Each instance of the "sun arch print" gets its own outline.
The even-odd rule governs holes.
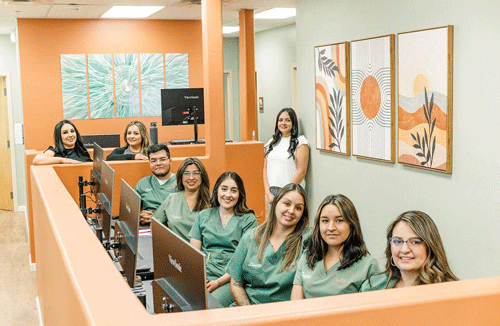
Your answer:
[[[394,146],[395,128],[394,53],[394,34],[366,39],[351,41],[351,98],[353,155],[360,157],[393,163],[395,162],[395,150]]]
[[[316,129],[316,147],[317,149],[343,155],[350,155],[351,148],[350,143],[350,105],[349,50],[350,50],[348,42],[317,46],[315,48],[315,107]]]
[[[452,172],[452,99],[453,89],[452,84],[453,32],[453,26],[441,27],[398,34],[398,82],[399,96],[398,119],[398,162],[406,165],[448,173]]]

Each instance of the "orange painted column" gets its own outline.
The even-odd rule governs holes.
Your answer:
[[[205,108],[205,122],[206,154],[209,158],[209,164],[212,170],[217,171],[216,176],[225,171],[226,167],[225,146],[225,129],[223,75],[223,48],[222,25],[222,2],[219,0],[202,0],[202,41],[203,63],[204,102]],[[211,180],[212,185],[216,180]]]
[[[254,10],[245,9],[239,12],[239,23],[240,29],[239,36],[240,58],[240,110],[241,132],[241,141],[246,141],[258,139],[258,135],[256,101],[255,62],[254,29]]]

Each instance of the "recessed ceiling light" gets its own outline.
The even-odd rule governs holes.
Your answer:
[[[233,33],[239,31],[239,27],[231,26],[223,26],[223,34],[228,34]]]
[[[255,14],[254,18],[257,19],[283,19],[291,17],[296,16],[296,9],[294,8],[275,8],[268,10]]]
[[[105,14],[100,17],[102,18],[146,18],[158,11],[164,8],[164,6],[114,6],[108,10]]]

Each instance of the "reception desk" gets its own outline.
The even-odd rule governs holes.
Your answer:
[[[83,218],[73,194],[74,181],[68,175],[89,174],[91,163],[76,165],[42,166],[31,166],[31,187],[37,261],[37,293],[44,325],[293,325],[420,325],[500,325],[500,315],[497,310],[500,305],[500,277],[421,286],[404,289],[396,289],[279,303],[172,314],[149,315],[132,292]],[[117,162],[112,164],[118,179],[124,176],[132,164],[135,171],[147,172],[148,168],[146,162]],[[248,174],[262,168],[261,164]],[[261,174],[252,178],[263,180]],[[249,179],[248,188],[254,189]],[[243,176],[246,183],[249,176]],[[174,168],[180,163],[175,161]]]
[[[260,224],[265,219],[264,212],[264,188],[262,175],[264,154],[263,143],[253,141],[240,143],[225,143],[226,166],[224,170],[237,172],[244,180],[247,196],[247,205],[254,210]],[[113,214],[117,215],[119,207],[120,185],[121,177],[133,187],[141,178],[151,174],[150,165],[145,161],[106,161],[115,171],[115,181],[113,201]],[[90,172],[93,163],[82,163],[80,164],[57,164],[52,166],[61,181],[75,202],[79,203],[78,194],[78,176],[83,176],[85,180],[90,180]],[[183,160],[188,157],[198,157],[206,167],[212,187],[218,176],[209,158],[205,156],[205,144],[197,145],[181,145],[169,146],[172,160],[171,171],[175,172]],[[36,262],[35,234],[34,233],[31,176],[30,171],[34,157],[41,152],[32,150],[26,150],[27,202],[27,209],[29,228],[31,264]],[[111,153],[112,149],[105,149],[105,157]],[[96,206],[88,201],[88,206]],[[89,150],[92,157],[94,152]]]

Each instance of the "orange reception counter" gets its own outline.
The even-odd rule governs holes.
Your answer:
[[[500,305],[500,277],[422,286],[405,289],[395,289],[289,302],[181,313],[150,315],[133,293],[82,216],[76,200],[78,174],[88,178],[92,163],[83,163],[75,165],[30,166],[30,188],[31,194],[32,216],[36,255],[37,296],[44,325],[309,325],[453,325],[500,325],[500,315],[497,310]],[[264,208],[262,176],[262,143],[251,142],[237,145],[226,145],[226,169],[236,171],[241,174],[247,188],[249,204],[259,215],[263,215]],[[115,191],[122,177],[133,186],[141,177],[150,174],[148,162],[111,162],[111,166],[115,171]],[[173,156],[173,171],[179,166],[182,158]],[[212,183],[217,176],[209,173],[215,169],[205,160]],[[117,203],[120,193],[114,192],[113,205]]]

